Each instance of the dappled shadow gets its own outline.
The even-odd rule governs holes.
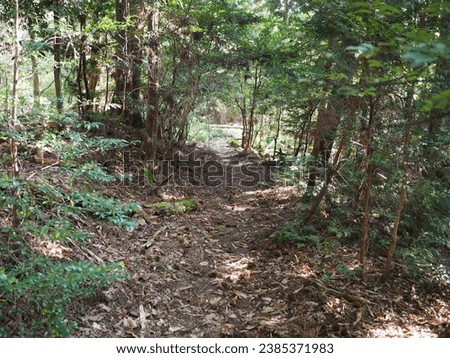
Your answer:
[[[434,337],[449,314],[448,292],[439,287],[423,287],[394,274],[393,279],[385,284],[378,283],[383,263],[376,258],[369,262],[371,269],[366,283],[362,284],[352,268],[357,264],[357,248],[332,245],[320,250],[308,245],[300,249],[292,244],[278,242],[277,233],[284,223],[295,218],[295,199],[300,195],[295,187],[279,186],[261,181],[252,186],[238,185],[211,185],[187,186],[175,181],[164,188],[164,194],[172,200],[191,199],[197,203],[197,211],[175,215],[158,215],[146,209],[136,219],[142,224],[132,233],[114,228],[103,228],[88,248],[104,261],[123,261],[130,275],[129,279],[115,284],[94,300],[77,302],[71,306],[71,318],[78,322],[78,336],[85,337],[360,337]],[[244,165],[262,168],[257,156],[247,156],[228,146],[226,151],[219,152],[206,148],[198,148],[198,158],[215,161],[231,167],[235,180],[246,174],[234,168]],[[115,187],[109,189],[116,195],[143,202],[157,202],[160,198],[147,193],[138,187],[127,187],[117,191]]]

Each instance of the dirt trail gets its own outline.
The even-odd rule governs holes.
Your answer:
[[[140,219],[143,224],[134,232],[127,233],[115,228],[99,233],[100,239],[92,243],[89,249],[106,262],[123,260],[131,277],[102,292],[94,299],[76,303],[71,308],[71,318],[78,322],[78,335],[84,337],[304,337],[429,336],[433,334],[426,324],[419,324],[405,331],[400,320],[405,319],[405,309],[416,312],[425,310],[412,301],[392,301],[382,293],[369,290],[361,291],[357,284],[333,273],[337,263],[356,261],[357,253],[341,247],[333,248],[333,252],[318,253],[313,247],[300,250],[289,244],[278,244],[275,231],[294,216],[296,188],[261,185],[251,186],[238,185],[249,176],[242,174],[242,166],[248,165],[262,169],[256,157],[241,156],[239,151],[226,145],[226,137],[210,143],[208,148],[198,148],[196,154],[201,160],[222,163],[228,172],[232,173],[234,185],[196,186],[172,185],[164,194],[174,200],[189,198],[198,202],[197,211],[171,216],[158,215],[146,210]],[[162,199],[145,195],[143,188],[128,188],[121,194],[144,203]],[[385,307],[389,307],[393,318],[388,322],[383,321]],[[331,277],[326,283],[320,276],[326,267]]]
[[[224,159],[226,160],[227,158],[236,154],[239,152],[237,148],[232,148],[229,144],[228,139],[233,138],[238,141],[239,141],[242,134],[242,126],[220,125],[210,125],[211,130],[215,129],[223,132],[223,136],[213,138],[207,143],[202,147],[205,147],[216,153]]]

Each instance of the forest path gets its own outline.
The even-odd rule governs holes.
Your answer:
[[[204,163],[213,163],[222,165],[223,175],[216,185],[183,185],[179,183],[169,186],[164,194],[170,200],[192,199],[197,203],[197,210],[177,215],[161,215],[145,209],[140,217],[141,225],[133,232],[127,233],[114,227],[100,233],[101,239],[91,243],[90,250],[105,262],[124,261],[130,279],[115,284],[101,293],[93,300],[78,302],[71,307],[71,318],[77,321],[79,327],[77,334],[82,337],[319,337],[434,336],[428,327],[422,324],[402,327],[408,309],[412,316],[425,308],[413,300],[395,301],[399,294],[407,292],[407,288],[388,289],[382,293],[372,290],[352,279],[335,271],[339,264],[349,267],[357,261],[357,252],[344,247],[330,247],[320,253],[313,247],[306,247],[301,250],[288,243],[279,244],[276,233],[287,222],[294,219],[295,199],[298,194],[293,187],[267,185],[263,182],[249,184],[245,169],[262,174],[264,169],[256,156],[247,156],[228,146],[226,135],[195,149],[195,157],[204,164],[200,173],[203,180],[207,171]],[[142,204],[162,201],[142,188],[123,188],[121,192],[116,189],[113,194],[142,201]],[[384,320],[386,306],[390,310],[391,320]],[[186,178],[192,177],[193,171],[185,167]]]

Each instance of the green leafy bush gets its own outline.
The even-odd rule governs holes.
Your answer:
[[[303,248],[308,245],[314,245],[316,249],[320,250],[322,246],[320,237],[317,233],[315,229],[312,225],[306,225],[301,222],[296,221],[285,224],[283,228],[279,231],[277,237],[279,241],[283,242],[287,241],[291,241],[299,248]]]
[[[93,214],[96,218],[107,220],[114,224],[121,226],[129,230],[133,230],[137,224],[130,217],[133,213],[141,209],[140,204],[132,202],[128,203],[123,203],[114,198],[106,198],[100,193],[92,193],[75,191],[67,195],[67,199],[71,202],[72,207],[79,207],[83,211]]]
[[[209,123],[202,121],[194,120],[190,122],[190,126],[189,130],[188,139],[194,141],[201,143],[206,143],[214,139],[224,137],[227,135],[223,129],[211,126]]]
[[[55,261],[35,250],[30,242],[44,240],[58,240],[62,242],[68,239],[81,241],[87,237],[86,233],[74,229],[68,218],[59,216],[64,212],[64,203],[70,207],[67,197],[72,194],[63,194],[60,190],[44,184],[40,186],[26,181],[13,180],[2,174],[0,178],[0,204],[3,210],[17,209],[21,223],[18,228],[6,225],[0,228],[0,309],[2,313],[0,320],[0,336],[6,337],[15,336],[69,337],[75,325],[67,320],[65,311],[68,304],[74,300],[92,295],[99,289],[125,276],[123,264],[110,264],[103,266],[97,266],[91,263],[82,261]],[[124,226],[131,227],[131,221],[125,216],[137,207],[132,204],[121,204],[116,200],[111,199],[102,201],[100,196],[88,194],[85,204],[91,206],[93,212]],[[20,189],[20,196],[12,196],[10,188]],[[77,197],[80,201],[84,196],[77,191]]]
[[[33,256],[32,252],[28,252],[30,258],[10,268],[0,267],[0,291],[2,295],[0,302],[0,311],[4,313],[0,321],[0,337],[20,336],[68,337],[76,326],[75,322],[70,322],[66,317],[66,308],[74,299],[87,297],[95,294],[99,289],[108,285],[120,278],[124,278],[124,268],[122,263],[97,266],[89,262],[82,261],[68,262],[53,262],[49,259],[41,256]]]
[[[104,152],[129,145],[128,141],[91,136],[87,131],[98,128],[100,123],[77,121],[75,113],[65,113],[60,116],[50,115],[48,119],[38,115],[28,117],[27,129],[20,132],[2,132],[3,137],[14,137],[21,146],[21,156],[33,145],[44,147],[59,158],[61,164],[52,170],[26,180],[22,178],[13,179],[6,173],[0,173],[0,218],[4,224],[0,228],[0,337],[68,337],[77,326],[67,318],[66,309],[73,300],[89,297],[113,282],[126,277],[123,263],[114,263],[98,266],[89,262],[72,260],[62,255],[50,257],[39,248],[40,243],[48,241],[60,243],[86,240],[88,233],[75,229],[72,223],[78,213],[84,213],[131,230],[136,226],[130,215],[141,208],[138,203],[124,203],[117,199],[105,197],[102,193],[95,192],[92,188],[113,183],[117,179],[106,172],[102,165],[94,161],[82,162],[94,152]],[[60,127],[50,130],[44,130],[36,124],[39,119],[43,121],[58,121]],[[19,225],[13,226],[9,223],[12,212],[18,213]],[[55,178],[55,170],[65,180],[66,186],[59,187]],[[5,153],[4,163],[9,166],[10,157]]]

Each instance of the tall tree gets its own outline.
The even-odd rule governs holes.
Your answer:
[[[144,43],[143,38],[143,32],[146,18],[144,2],[138,0],[115,0],[115,12],[116,20],[119,24],[119,29],[115,37],[117,44],[115,67],[114,73],[115,87],[113,98],[113,102],[120,104],[119,113],[132,125],[136,127],[142,127],[144,123],[141,114],[143,110],[140,105],[141,89],[141,69],[143,62],[142,60]]]
[[[17,114],[18,104],[18,93],[19,71],[20,52],[19,25],[19,0],[14,0],[14,32],[13,61],[12,106],[10,128],[11,133],[16,132],[18,127],[18,118]],[[15,137],[11,135],[10,140],[10,146],[12,170],[11,174],[13,179],[19,179],[19,170],[18,147]],[[18,189],[13,188],[14,193],[13,194],[16,199],[16,201],[12,208],[12,226],[17,227],[20,223],[18,213],[18,208],[17,201],[20,194]]]
[[[56,107],[58,112],[62,112],[64,107],[64,99],[62,87],[62,40],[59,28],[60,28],[60,17],[61,5],[60,0],[53,0],[53,21],[54,25],[53,46],[54,64],[53,66],[54,84],[56,99]]]
[[[160,122],[159,111],[160,72],[161,68],[159,53],[160,29],[161,13],[158,1],[149,9],[148,16],[148,30],[149,34],[148,43],[148,74],[149,80],[147,98],[147,107],[146,130],[144,140],[144,150],[151,166],[155,163],[157,151],[158,127]]]

